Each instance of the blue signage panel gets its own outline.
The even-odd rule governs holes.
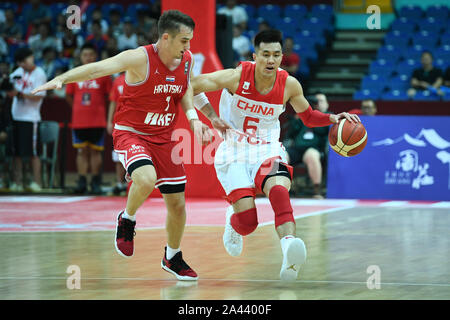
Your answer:
[[[356,156],[347,158],[339,155],[330,148],[329,152],[328,167],[327,198],[365,199],[420,200],[438,201],[450,200],[450,117],[436,116],[378,116],[362,116],[361,120],[368,133],[368,141],[364,150]]]

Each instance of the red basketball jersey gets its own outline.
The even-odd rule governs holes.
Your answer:
[[[146,51],[148,61],[146,79],[139,83],[134,84],[130,84],[125,81],[123,93],[119,100],[116,112],[114,117],[115,129],[122,130],[126,130],[140,134],[151,135],[154,142],[166,142],[171,140],[171,135],[179,110],[178,105],[188,86],[190,78],[189,78],[192,66],[192,55],[190,51],[185,52],[178,67],[172,71],[167,68],[159,58],[156,46],[156,44],[141,47]]]

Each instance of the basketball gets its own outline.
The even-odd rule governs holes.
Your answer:
[[[346,119],[342,119],[339,123],[332,126],[329,132],[329,142],[331,147],[334,151],[342,156],[347,157],[355,156],[361,152],[365,147],[367,143],[367,133],[365,128],[362,123],[351,123]]]

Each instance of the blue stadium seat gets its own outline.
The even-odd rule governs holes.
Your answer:
[[[378,60],[372,61],[369,67],[369,70],[370,74],[373,74],[381,76],[386,77],[390,76],[394,69],[394,65],[392,61],[384,59],[380,59]]]
[[[382,100],[402,101],[409,100],[409,98],[405,90],[391,90],[382,94],[381,99]]]
[[[436,101],[440,100],[440,97],[436,94],[433,93],[428,90],[425,90],[421,91],[417,91],[414,97],[413,96],[413,100],[418,101]]]
[[[310,10],[311,16],[312,16],[325,18],[334,16],[333,15],[333,8],[331,5],[323,4],[316,4],[311,7],[311,12]]]
[[[405,47],[409,44],[410,40],[410,34],[408,33],[397,31],[392,31],[388,33],[385,36],[384,40],[386,45],[393,45],[399,47]]]
[[[52,3],[49,7],[52,17],[55,18],[59,15],[63,13],[68,6],[66,3]]]
[[[256,9],[254,5],[248,4],[239,4],[246,12],[249,19],[255,17]]]
[[[269,4],[265,4],[267,5],[262,5],[257,8],[256,12],[257,16],[261,17],[267,21],[267,20],[271,20],[276,19],[281,17],[281,8],[279,5]]]
[[[399,12],[398,10],[398,15],[401,17],[405,17],[413,19],[417,19],[422,17],[424,13],[420,7],[418,6],[411,5],[407,5],[400,8]]]
[[[439,33],[443,30],[445,26],[444,21],[436,19],[432,17],[428,17],[421,23],[419,25],[420,30],[424,30],[429,32],[432,33]]]
[[[442,35],[441,34],[440,40],[440,44],[441,46],[446,45],[450,45],[450,33],[446,33]]]
[[[423,51],[427,50],[429,51],[433,51],[434,48],[429,48],[431,47],[424,46],[417,44],[406,48],[408,49],[403,52],[405,60],[406,59],[412,59],[416,61],[420,61],[421,56],[423,52]]]
[[[258,31],[259,25],[265,19],[261,18],[250,18],[247,22],[247,28],[250,30],[254,31]]]
[[[298,53],[302,61],[304,62],[308,61],[309,62],[314,62],[318,60],[318,54],[316,50],[311,48],[312,49],[306,50],[304,50]]]
[[[306,15],[308,11],[307,7],[305,5],[297,4],[289,4],[285,6],[283,11],[284,17],[290,17],[290,18],[299,20],[304,18]]]
[[[400,17],[392,22],[391,26],[391,30],[394,31],[398,31],[408,33],[414,32],[417,26],[416,25],[414,21],[412,21],[405,17]]]
[[[430,6],[426,9],[425,14],[428,17],[440,18],[445,20],[446,19],[449,17],[449,8],[446,6]]]
[[[323,37],[317,37],[317,33],[313,33],[308,30],[305,30],[298,32],[295,35],[295,39],[293,40],[297,43],[305,43],[312,44],[310,43],[318,44],[322,46],[325,45],[325,38]]]
[[[297,77],[301,79],[302,78],[308,78],[310,74],[310,69],[308,63],[305,62],[307,61],[302,61],[304,62],[301,62],[297,73]]]
[[[403,57],[403,50],[404,48],[397,47],[393,45],[386,45],[379,48],[376,58],[379,59],[388,59],[395,63],[396,62],[401,58]]]
[[[386,86],[387,82],[387,77],[381,75],[373,74],[369,74],[371,75],[364,76],[361,83],[361,89],[367,89],[373,91],[377,91],[382,92]]]
[[[405,59],[407,60],[401,62],[396,66],[395,70],[397,73],[398,74],[405,74],[409,76],[411,76],[411,75],[413,71],[421,66],[420,62],[418,60],[410,59]]]
[[[450,61],[450,45],[444,45],[435,50],[433,55],[435,59],[441,59]]]
[[[279,28],[284,33],[288,32],[292,34],[299,30],[299,26],[298,19],[293,19],[289,17],[283,17],[285,18],[280,18],[277,23],[277,28]]]
[[[364,99],[378,100],[381,95],[381,92],[371,91],[372,90],[363,89],[365,90],[360,90],[356,91],[353,95],[353,99],[356,100],[366,100]]]
[[[440,69],[444,71],[443,72],[449,67],[450,67],[450,60],[448,59],[447,59],[438,58],[434,60],[433,63],[435,67]]]
[[[390,91],[395,90],[407,90],[410,86],[410,76],[409,76],[405,74],[401,74],[403,75],[398,75],[393,77],[388,80],[387,87],[388,87]]]
[[[446,101],[450,101],[450,92],[446,92],[444,95],[443,100]]]
[[[315,50],[315,44],[313,43],[297,43],[294,39],[293,51],[297,53],[300,57],[302,56],[302,52],[305,51]]]
[[[420,45],[424,47],[425,48],[432,49],[436,46],[439,41],[439,37],[437,33],[436,33],[423,30],[413,35],[415,36],[411,37],[413,46],[414,45]]]

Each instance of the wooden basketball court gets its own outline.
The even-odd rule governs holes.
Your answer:
[[[138,211],[134,258],[126,259],[117,254],[113,246],[116,214],[124,207],[126,199],[118,197],[0,197],[0,299],[169,299],[173,300],[206,299],[268,299],[272,300],[309,299],[450,299],[450,266],[448,262],[450,249],[450,202],[425,202],[292,199],[298,234],[307,244],[308,257],[296,283],[285,283],[278,280],[282,257],[279,241],[274,230],[272,212],[267,199],[256,199],[260,224],[256,231],[245,239],[243,254],[239,257],[229,257],[222,245],[222,237],[226,203],[222,200],[187,200],[187,225],[182,244],[183,258],[198,272],[200,279],[195,282],[180,282],[161,269],[160,264],[166,240],[164,225],[165,210],[162,199],[151,199]],[[74,268],[79,268],[80,289],[73,288],[71,278]]]

